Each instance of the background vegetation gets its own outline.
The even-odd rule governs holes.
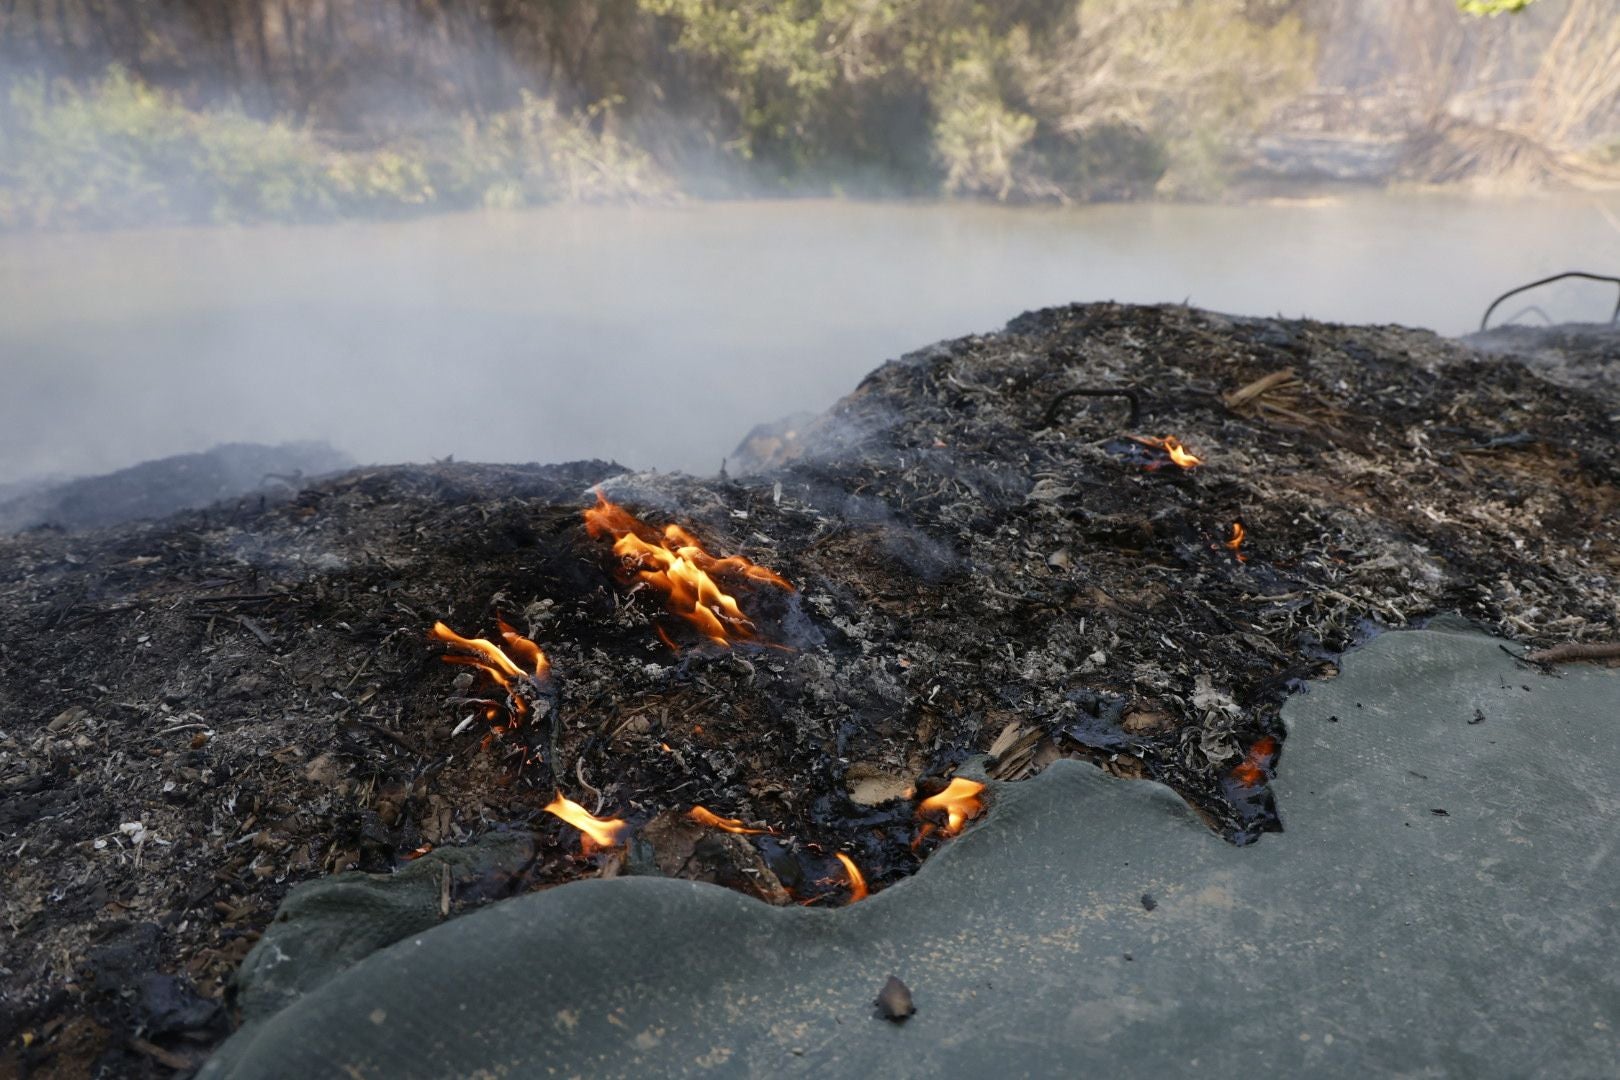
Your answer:
[[[292,0],[6,0],[0,3],[0,227],[101,226],[133,222],[287,220],[569,200],[834,192],[1053,200],[1218,196],[1247,169],[1255,136],[1290,125],[1323,126],[1324,103],[1350,96],[1365,134],[1410,140],[1408,176],[1451,180],[1486,173],[1576,174],[1620,149],[1620,23],[1609,0],[1542,0],[1509,19],[1470,18],[1451,0]],[[1525,0],[1462,0],[1461,7],[1521,9]]]

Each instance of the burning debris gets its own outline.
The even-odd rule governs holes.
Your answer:
[[[1230,537],[1223,542],[1224,546],[1232,552],[1237,562],[1244,563],[1248,561],[1247,556],[1243,553],[1242,548],[1247,535],[1245,527],[1241,521],[1232,521],[1230,529]]]
[[[497,883],[451,887],[444,911],[607,872],[657,873],[716,883],[773,904],[841,903],[861,889],[876,895],[985,813],[988,791],[963,774],[992,752],[998,781],[1031,775],[1061,756],[1170,785],[1230,841],[1251,843],[1286,820],[1268,785],[1282,758],[1281,701],[1305,680],[1332,674],[1336,654],[1380,630],[1455,611],[1548,657],[1596,657],[1620,635],[1620,466],[1613,421],[1620,403],[1423,333],[1223,317],[1187,309],[1092,305],[1024,315],[1003,333],[954,341],[881,367],[842,403],[720,479],[627,474],[606,462],[550,467],[443,465],[360,470],[278,498],[90,535],[31,533],[0,541],[2,835],[12,853],[0,902],[15,936],[13,972],[67,969],[106,910],[144,921],[181,911],[163,960],[216,994],[292,882],[348,869],[389,871],[420,850],[456,848],[493,829],[522,834],[533,854]],[[507,740],[493,753],[448,733],[470,714]],[[447,723],[445,679],[422,639],[438,614],[431,641],[460,670]],[[1131,398],[1053,400],[1076,387],[1136,387]],[[61,881],[81,882],[85,906],[38,903]],[[1126,401],[1147,425],[1180,435],[1134,441]],[[677,507],[678,526],[651,526],[652,507]],[[138,815],[145,844],[119,829]]]
[[[866,899],[869,894],[867,883],[860,870],[852,858],[842,852],[838,852],[834,855],[842,865],[847,878],[849,889],[849,896],[847,902],[851,904]]]
[[[747,827],[743,822],[737,819],[721,817],[701,806],[694,806],[688,813],[688,817],[696,823],[737,835],[765,835],[769,830]]]
[[[692,535],[674,523],[666,526],[661,534],[597,492],[597,504],[583,512],[587,531],[593,539],[613,539],[613,553],[619,557],[623,574],[662,595],[670,612],[689,624],[711,643],[724,647],[745,641],[760,640],[754,622],[744,615],[735,597],[721,590],[716,578],[734,578],[751,585],[766,584],[792,593],[793,587],[782,577],[742,556],[712,557]],[[659,636],[674,650],[678,646],[659,628]]]
[[[1144,446],[1164,452],[1164,458],[1147,465],[1150,470],[1161,468],[1165,463],[1173,464],[1184,470],[1189,470],[1204,464],[1203,460],[1187,450],[1176,436],[1150,437],[1131,435],[1129,439]]]
[[[1245,788],[1257,788],[1267,781],[1274,773],[1273,767],[1279,748],[1278,742],[1273,736],[1265,735],[1256,740],[1244,756],[1243,761],[1232,770],[1232,778]]]
[[[468,639],[458,634],[441,621],[434,624],[430,636],[448,645],[450,650],[439,658],[446,663],[471,667],[488,677],[503,693],[502,699],[480,698],[457,699],[461,703],[479,706],[496,735],[521,725],[526,717],[533,715],[545,716],[555,705],[549,660],[535,643],[519,634],[503,620],[497,618],[497,626],[510,654],[485,638]],[[513,656],[529,666],[527,671],[519,667]]]
[[[620,834],[627,828],[627,822],[620,819],[605,819],[594,816],[578,804],[559,793],[542,809],[579,830],[582,854],[592,855],[596,850],[615,846],[619,841]]]
[[[958,777],[952,779],[942,790],[920,801],[917,808],[917,817],[923,821],[918,840],[937,830],[941,838],[949,838],[958,834],[967,823],[985,812],[985,804],[982,794],[985,784]]]

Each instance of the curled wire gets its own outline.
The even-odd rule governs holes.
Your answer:
[[[1079,387],[1064,391],[1055,396],[1048,406],[1043,419],[1043,427],[1049,428],[1055,425],[1060,407],[1069,400],[1076,397],[1117,397],[1127,399],[1130,405],[1130,415],[1126,426],[1137,427],[1141,412],[1141,403],[1139,394],[1132,388],[1105,388]]]
[[[1479,328],[1481,332],[1486,330],[1490,316],[1501,303],[1513,296],[1544,285],[1568,278],[1575,278],[1610,283],[1620,287],[1620,277],[1598,274],[1582,271],[1567,271],[1519,286],[1500,295],[1488,306],[1481,320]],[[1616,306],[1609,320],[1611,324],[1620,321],[1620,298],[1617,298]]]

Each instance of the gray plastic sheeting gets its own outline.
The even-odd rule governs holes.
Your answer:
[[[1620,682],[1612,670],[1568,669],[1555,678],[1524,669],[1478,634],[1433,630],[1385,635],[1347,659],[1344,674],[1291,701],[1277,790],[1287,832],[1238,849],[1209,834],[1169,791],[1152,784],[1112,780],[1087,765],[1061,761],[1033,781],[997,787],[990,813],[905,882],[846,910],[775,909],[716,887],[655,878],[584,882],[499,904],[394,944],[235,1038],[204,1068],[204,1077],[374,1077],[591,1075],[1164,1076],[1338,1075],[1615,1077],[1620,1068]],[[875,1018],[872,999],[891,973],[910,984],[918,1013],[901,1025]]]

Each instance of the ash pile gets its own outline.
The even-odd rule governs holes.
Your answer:
[[[0,542],[0,831],[9,850],[3,905],[16,942],[3,977],[8,1005],[38,1055],[84,1053],[135,1071],[193,1065],[225,1023],[207,1011],[294,883],[343,870],[388,871],[495,831],[512,839],[501,865],[444,877],[440,914],[585,877],[651,873],[711,881],[775,904],[849,904],[906,876],[975,817],[996,812],[961,771],[1016,781],[1067,755],[1172,786],[1226,840],[1248,844],[1288,822],[1267,783],[1286,762],[1280,703],[1367,636],[1451,612],[1532,648],[1613,642],[1620,630],[1620,399],[1543,378],[1512,353],[1488,355],[1424,332],[1105,304],[1032,312],[999,333],[945,343],[886,364],[821,418],[756,430],[720,478],[637,473],[597,461],[552,467],[441,465],[350,471],[272,505],[257,500],[81,535],[24,534]],[[158,1008],[93,961],[137,933],[194,1012],[164,1029]]]

